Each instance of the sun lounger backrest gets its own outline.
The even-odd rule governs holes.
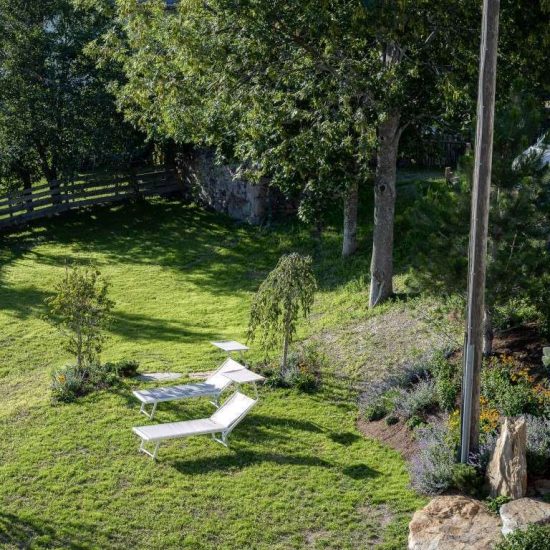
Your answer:
[[[236,392],[230,399],[211,416],[211,420],[221,425],[225,428],[229,428],[240,420],[255,404],[257,401],[239,392]]]
[[[231,382],[227,377],[223,376],[223,372],[233,371],[235,370],[244,369],[245,367],[236,361],[231,358],[227,358],[222,364],[211,376],[207,378],[206,383],[213,385],[221,391],[227,387]]]

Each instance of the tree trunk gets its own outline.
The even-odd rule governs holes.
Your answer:
[[[288,353],[289,345],[289,339],[288,332],[285,331],[283,346],[283,356],[281,366],[281,373],[283,376],[286,372],[287,368]]]
[[[374,218],[373,245],[371,265],[371,282],[369,302],[369,307],[374,307],[392,295],[393,291],[392,281],[393,271],[393,239],[396,192],[396,166],[399,140],[401,133],[399,112],[394,112],[389,114],[387,119],[379,125],[378,132],[379,144],[377,154],[377,163],[374,188]]]
[[[23,167],[18,168],[18,173],[23,185],[24,194],[26,207],[28,212],[30,212],[33,210],[31,193],[32,193],[32,179],[30,171]]]
[[[346,190],[344,196],[344,223],[343,234],[342,257],[345,258],[354,254],[357,249],[357,223],[358,201],[358,181],[353,181]]]
[[[489,310],[486,307],[484,311],[483,328],[483,355],[486,356],[492,354],[494,334],[492,323],[492,318]]]

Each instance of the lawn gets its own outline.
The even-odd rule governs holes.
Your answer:
[[[71,404],[51,406],[48,386],[51,369],[70,359],[62,349],[61,337],[45,318],[44,300],[67,263],[95,263],[110,280],[116,308],[103,359],[137,358],[141,371],[209,371],[224,358],[208,341],[221,338],[244,339],[251,295],[282,252],[297,250],[315,253],[320,291],[312,323],[299,329],[302,337],[366,314],[364,274],[369,262],[366,254],[344,263],[340,262],[337,233],[327,233],[320,249],[301,228],[265,230],[247,227],[176,201],[156,200],[73,214],[0,239],[0,543],[3,548],[333,548],[404,548],[407,524],[413,511],[424,502],[410,490],[406,464],[397,453],[363,437],[356,429],[357,408],[353,394],[328,388],[315,394],[262,388],[260,402],[232,435],[229,450],[204,437],[161,445],[158,464],[137,452],[138,442],[130,427],[147,423],[129,391],[144,384],[129,382],[112,391],[96,393]],[[213,407],[200,402],[160,405],[155,423],[208,416]]]

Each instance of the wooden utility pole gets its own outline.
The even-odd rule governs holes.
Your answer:
[[[488,229],[493,140],[498,34],[500,0],[483,0],[483,5],[477,111],[477,120],[471,214],[468,277],[468,292],[463,370],[461,440],[461,462],[467,462],[470,452],[476,452],[479,446],[480,387],[483,345],[483,329]]]

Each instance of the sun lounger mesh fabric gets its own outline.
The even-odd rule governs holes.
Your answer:
[[[228,428],[251,408],[256,402],[255,400],[237,391],[226,403],[211,416],[211,420],[224,427],[224,428]]]

